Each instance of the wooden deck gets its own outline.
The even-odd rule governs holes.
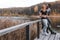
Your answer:
[[[57,35],[53,34],[51,34],[47,36],[45,35],[40,34],[40,38],[39,39],[35,38],[34,40],[60,40],[60,33],[55,34]]]

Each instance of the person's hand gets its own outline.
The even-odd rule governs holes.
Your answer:
[[[42,15],[42,17],[46,18],[47,16],[46,15]]]
[[[48,16],[43,16],[46,18]]]
[[[37,16],[37,18],[40,18],[40,16]]]

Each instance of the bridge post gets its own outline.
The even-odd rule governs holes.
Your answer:
[[[27,25],[26,28],[26,40],[30,40],[29,35],[29,25]]]
[[[37,22],[37,37],[39,40],[39,34],[40,30],[39,26],[39,22]]]

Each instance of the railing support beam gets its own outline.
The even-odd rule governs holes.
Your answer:
[[[39,22],[37,22],[37,37],[39,40],[39,33],[40,31]]]
[[[26,28],[26,40],[30,40],[29,35],[29,25],[27,25]]]

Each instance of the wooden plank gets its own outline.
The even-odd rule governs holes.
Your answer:
[[[51,34],[48,40],[54,40],[55,39],[55,35]]]
[[[55,39],[56,40],[60,40],[60,33],[57,33]]]
[[[45,35],[40,34],[40,38],[37,40],[43,40],[45,37]]]
[[[45,37],[45,35],[40,34],[40,38],[39,39],[37,38],[33,39],[36,40],[43,40]]]
[[[49,39],[51,35],[47,35],[49,36],[44,36],[46,37],[42,40],[48,40]]]

